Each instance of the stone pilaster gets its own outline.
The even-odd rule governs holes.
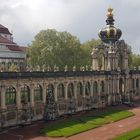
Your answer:
[[[101,98],[101,91],[100,82],[98,80],[98,92],[97,90],[98,100],[100,104]]]
[[[68,83],[66,82],[64,86],[65,90],[64,88],[65,92],[65,100],[69,99],[68,98],[68,93],[67,95],[68,90],[67,92]]]
[[[6,102],[5,95],[5,86],[1,86],[1,107],[2,109],[6,109],[6,105],[5,100]]]
[[[55,82],[54,89],[54,94],[55,102],[59,101],[58,100],[57,89],[58,84],[56,83]]]
[[[77,99],[77,84],[78,83],[74,82],[74,98]]]
[[[83,84],[83,96],[85,99],[85,81]]]
[[[30,87],[30,101],[31,107],[34,107],[34,84],[31,84]]]
[[[107,89],[108,99],[108,105],[112,104],[111,103],[111,91],[110,93],[111,83],[109,78],[107,84],[108,85]]]
[[[20,91],[21,93],[21,88],[19,84],[17,85],[16,98],[16,105],[19,110],[21,107],[21,95]]]
[[[90,94],[92,98],[93,96],[93,81],[91,81],[90,86]]]
[[[43,83],[43,102],[45,105],[46,101],[46,94],[47,90],[46,89],[47,87],[45,83]]]
[[[117,89],[117,93],[119,93],[119,78],[117,78],[117,85],[116,83]]]

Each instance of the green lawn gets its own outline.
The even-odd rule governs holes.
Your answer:
[[[105,124],[120,120],[134,115],[132,112],[126,111],[122,111],[117,109],[113,110],[112,109],[98,113],[95,115],[81,116],[80,118],[68,120],[65,121],[60,123],[50,125],[41,130],[41,134],[42,133],[50,137],[66,137],[86,131],[100,126],[104,124]]]
[[[140,128],[135,129],[133,130],[123,134],[113,139],[114,140],[140,140]]]

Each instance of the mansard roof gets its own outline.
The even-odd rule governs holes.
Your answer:
[[[9,50],[14,51],[20,51],[24,52],[23,47],[18,46],[15,42],[12,41],[7,39],[0,35],[0,44],[4,44]]]
[[[15,44],[16,45],[6,45],[7,48],[12,51],[22,51],[22,50],[19,46]]]
[[[7,28],[0,24],[0,34],[6,34],[13,35],[9,32],[8,28]]]
[[[24,52],[26,52],[27,48],[28,47],[22,46],[20,46],[20,49]]]
[[[14,41],[8,40],[8,39],[3,37],[3,36],[0,35],[0,44],[4,43],[11,44],[17,44],[13,42]]]

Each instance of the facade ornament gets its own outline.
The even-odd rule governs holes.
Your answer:
[[[57,70],[57,66],[55,64],[54,66],[54,72],[58,71]]]
[[[42,69],[43,73],[44,72],[46,71],[46,67],[45,64],[43,64]]]
[[[65,65],[64,70],[65,72],[68,71],[68,67],[69,66]]]
[[[88,66],[86,64],[86,71],[88,71]]]
[[[40,71],[40,66],[38,64],[37,67],[36,71]]]
[[[47,69],[47,71],[51,71],[51,68],[48,64]]]
[[[57,71],[59,71],[59,67],[57,65],[56,70]]]
[[[73,71],[76,71],[76,66],[73,66]]]

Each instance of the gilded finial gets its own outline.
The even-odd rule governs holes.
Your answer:
[[[113,13],[112,15],[113,8],[109,7],[108,10],[107,17],[113,17]]]

